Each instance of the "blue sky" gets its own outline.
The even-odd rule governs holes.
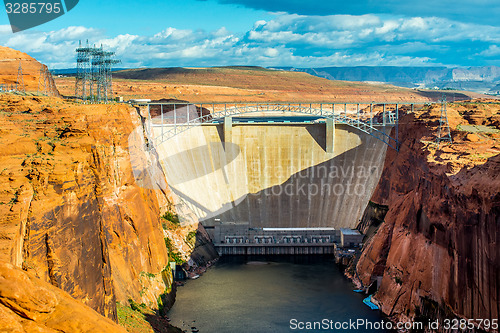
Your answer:
[[[122,60],[121,67],[141,67],[243,65],[309,67],[348,66],[479,66],[500,65],[500,0],[422,0],[413,2],[397,0],[320,1],[316,0],[220,0],[114,1],[81,0],[74,9],[53,21],[23,32],[12,34],[5,11],[0,12],[0,44],[21,50],[54,68],[75,67],[75,49],[80,39],[103,45],[117,54],[117,58]]]

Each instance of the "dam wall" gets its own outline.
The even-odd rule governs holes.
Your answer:
[[[233,223],[246,225],[250,228],[274,227],[287,228],[329,227],[338,228],[355,228],[380,177],[384,162],[387,145],[360,130],[344,124],[335,124],[333,135],[333,152],[328,153],[326,123],[294,123],[290,124],[254,123],[232,124],[229,134],[226,126],[226,139],[224,124],[205,124],[191,128],[158,145],[156,151],[170,187],[195,213],[204,226]],[[390,131],[391,127],[387,126],[385,130]]]

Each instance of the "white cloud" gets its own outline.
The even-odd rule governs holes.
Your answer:
[[[54,43],[67,41],[80,40],[84,43],[86,39],[93,39],[98,38],[103,36],[103,31],[98,29],[82,27],[83,26],[71,26],[57,31],[53,31],[47,35],[47,41]]]
[[[265,55],[269,57],[277,57],[279,55],[279,51],[277,49],[273,48],[267,48],[264,52]]]
[[[12,34],[12,29],[10,25],[0,25],[0,35],[3,35]]]
[[[253,28],[256,29],[260,27],[261,26],[265,25],[267,22],[264,20],[258,20],[260,21],[256,21],[254,24]]]
[[[352,43],[340,43],[340,46],[349,47],[379,41],[425,41],[439,42],[462,41],[479,41],[492,42],[500,40],[500,27],[486,26],[474,24],[467,24],[436,17],[421,17],[390,19],[383,19],[374,15],[364,15],[360,16],[346,15],[316,16],[304,16],[293,14],[279,16],[275,19],[258,25],[247,34],[249,40],[281,43],[314,40],[330,40],[327,44],[336,45],[335,39],[342,35],[344,40],[352,41]]]
[[[310,67],[372,65],[416,66],[436,64],[454,64],[472,59],[481,61],[482,57],[493,57],[500,54],[500,28],[462,23],[435,17],[422,17],[404,18],[370,15],[352,16],[348,15],[310,16],[282,14],[276,14],[272,20],[255,22],[247,32],[236,34],[223,27],[213,31],[182,29],[170,27],[148,36],[125,34],[106,36],[102,30],[85,27],[72,27],[50,32],[27,31],[14,34],[2,32],[6,26],[0,26],[0,44],[26,52],[53,68],[64,68],[75,67],[75,51],[79,40],[89,39],[92,44],[103,44],[106,49],[116,52],[117,58],[122,60],[121,67],[155,66],[189,66],[244,65]],[[473,43],[478,44],[475,51],[470,50]]]
[[[500,47],[497,45],[490,45],[487,49],[475,55],[486,57],[492,57],[499,56],[500,54]]]

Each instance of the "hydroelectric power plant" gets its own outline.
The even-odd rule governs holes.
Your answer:
[[[357,240],[351,244],[359,244],[362,238],[347,231],[356,227],[380,177],[387,149],[398,149],[397,132],[398,114],[402,108],[414,108],[413,104],[367,104],[353,103],[331,104],[264,103],[250,104],[164,102],[143,104],[142,109],[148,142],[147,147],[162,168],[169,186],[196,215],[208,232],[220,254],[324,254],[333,252],[333,244],[343,243],[342,239],[354,236]]]

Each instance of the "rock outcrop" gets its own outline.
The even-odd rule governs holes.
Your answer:
[[[109,319],[105,318],[89,307],[75,300],[67,293],[49,283],[45,282],[22,270],[6,263],[0,263],[0,331],[17,333],[30,332],[45,332],[49,333],[58,332],[126,332],[126,330]]]
[[[25,53],[6,47],[0,45],[0,84],[7,85],[9,89],[16,86],[18,82],[20,90],[24,89],[27,92],[36,92],[40,90],[43,93],[46,87],[55,86],[52,76],[42,77],[40,81],[40,75],[44,73],[41,70],[43,65],[35,59]],[[21,66],[22,76],[22,83],[17,80],[21,81],[21,77],[19,77],[19,66]],[[56,88],[55,94],[58,95],[59,93]],[[24,87],[22,85],[24,82]]]
[[[468,122],[463,116],[473,112],[476,105],[448,106],[455,144],[441,146],[438,150],[431,141],[435,134],[439,115],[438,108],[406,115],[401,119],[400,130],[402,144],[399,152],[388,151],[384,170],[380,181],[371,200],[376,204],[389,206],[384,221],[376,233],[365,246],[356,267],[358,276],[365,286],[377,279],[381,282],[375,297],[381,303],[383,312],[399,320],[453,317],[491,319],[499,317],[500,307],[500,156],[498,131],[492,128],[475,134],[480,140],[462,140],[468,137],[466,132],[456,130]],[[482,105],[485,113],[483,125],[492,125],[499,112],[499,105]]]

